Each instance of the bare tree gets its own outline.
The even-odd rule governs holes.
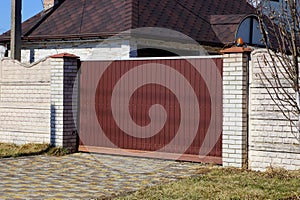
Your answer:
[[[299,69],[300,41],[300,0],[284,0],[280,1],[276,4],[270,0],[262,0],[257,8],[257,13],[264,44],[268,54],[264,56],[259,63],[261,71],[259,76],[274,104],[278,107],[282,114],[289,122],[291,127],[291,131],[300,143],[300,100]]]

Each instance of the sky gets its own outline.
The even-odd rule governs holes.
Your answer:
[[[43,10],[43,0],[22,0],[22,21],[23,21],[33,16]],[[0,34],[10,29],[11,7],[11,0],[0,0]]]

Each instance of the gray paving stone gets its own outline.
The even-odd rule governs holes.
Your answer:
[[[128,192],[137,190],[147,186],[175,180],[192,175],[196,171],[200,164],[152,159],[138,158],[117,156],[96,154],[79,153],[61,157],[41,156],[17,158],[0,159],[0,199],[94,199],[103,198],[118,194],[125,191]]]

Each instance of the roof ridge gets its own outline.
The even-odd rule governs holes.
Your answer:
[[[136,29],[138,27],[139,21],[139,0],[131,0],[131,27],[132,29]]]
[[[181,6],[183,8],[192,14],[201,19],[205,22],[210,25],[210,22],[208,20],[201,16],[195,13],[180,2],[178,1],[180,0],[175,0],[175,2]]]
[[[83,33],[82,32],[83,19],[86,9],[86,1],[88,0],[84,0],[83,6],[82,10],[80,23],[79,34]]]
[[[27,36],[29,35],[41,25],[55,10],[66,0],[62,0],[57,4],[55,5],[51,8],[45,11],[41,11],[46,13],[45,14],[31,29],[29,29],[25,34],[24,32],[23,36]]]

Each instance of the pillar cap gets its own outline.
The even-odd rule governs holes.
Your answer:
[[[61,54],[56,54],[49,57],[53,58],[79,58],[79,57],[73,54],[65,53],[59,53]]]
[[[235,46],[233,47],[221,50],[220,52],[224,54],[233,53],[248,53],[252,52],[252,49],[248,47],[237,47]]]

